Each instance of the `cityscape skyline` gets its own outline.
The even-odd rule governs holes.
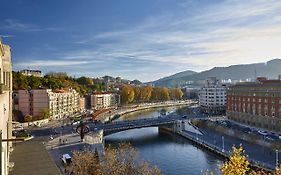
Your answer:
[[[20,1],[9,1],[5,0],[1,3],[6,7],[0,13],[0,34],[5,42],[12,46],[13,62],[14,70],[29,68],[34,69],[40,69],[45,72],[54,71],[62,71],[77,76],[91,76],[96,77],[106,75],[119,76],[129,79],[138,79],[145,82],[158,79],[184,70],[202,71],[217,66],[227,66],[240,63],[244,64],[256,62],[264,62],[279,57],[281,51],[278,47],[281,41],[280,33],[281,23],[281,2],[260,0],[243,2],[239,1],[205,1],[179,0],[175,1],[161,0],[132,2],[128,1],[90,1],[83,3],[76,1],[47,1],[34,2]]]

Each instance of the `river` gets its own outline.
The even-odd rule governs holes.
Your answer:
[[[105,137],[106,144],[115,144],[121,142],[128,141],[138,150],[140,159],[148,161],[155,165],[157,165],[165,175],[199,175],[208,170],[210,170],[216,174],[220,174],[218,168],[222,164],[222,160],[215,155],[205,150],[198,148],[187,140],[175,134],[159,132],[157,127],[151,127],[149,128],[134,129],[113,134]],[[149,117],[157,117],[159,114],[157,108],[152,110],[142,111],[122,116],[119,120],[124,120]],[[167,108],[167,111],[174,111],[176,108]]]

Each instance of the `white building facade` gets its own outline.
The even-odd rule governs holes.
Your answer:
[[[120,96],[118,94],[109,92],[97,92],[92,94],[91,95],[91,108],[97,110],[109,108],[115,106],[117,106],[120,102]]]
[[[200,89],[199,94],[199,103],[201,110],[202,111],[206,113],[213,114],[224,114],[226,109],[226,96],[227,86],[224,85],[219,82],[220,81],[213,77],[206,80],[206,83],[204,87]]]
[[[11,54],[10,48],[9,46],[2,43],[1,38],[0,40],[0,119],[0,128],[2,139],[8,139],[12,138],[12,75]],[[0,142],[2,143],[1,156],[1,168],[2,172],[1,173],[6,175],[9,171],[9,157],[10,153],[12,144],[9,142]]]

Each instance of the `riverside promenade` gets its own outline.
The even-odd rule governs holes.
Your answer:
[[[113,110],[110,112],[103,113],[98,116],[97,117],[96,119],[101,121],[106,122],[116,118],[117,114],[120,118],[120,116],[130,113],[135,112],[142,110],[145,110],[155,108],[160,108],[176,106],[183,106],[190,105],[193,103],[195,103],[195,101],[189,100],[183,100],[181,101],[172,101],[156,103],[150,103],[138,104],[131,106],[127,107],[123,107],[119,109],[115,110]]]
[[[279,164],[279,160],[278,159],[279,155],[279,151],[274,150],[271,148],[251,143],[247,141],[230,136],[219,133],[202,128],[199,129],[203,133],[202,135],[184,130],[177,131],[176,133],[180,135],[198,145],[224,158],[228,158],[231,154],[233,145],[237,147],[241,144],[244,149],[249,161],[253,167],[262,168],[272,172],[276,167],[276,163]]]

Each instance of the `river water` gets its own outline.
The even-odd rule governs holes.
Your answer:
[[[208,170],[210,170],[216,174],[220,174],[218,170],[223,161],[213,154],[207,151],[197,147],[187,140],[175,134],[159,132],[157,127],[150,127],[148,128],[134,129],[125,131],[110,135],[105,137],[106,144],[115,144],[121,142],[130,142],[138,150],[140,159],[148,161],[155,165],[157,165],[165,175],[198,175],[202,174]],[[156,117],[160,114],[158,112],[155,108],[154,110],[143,111],[123,116],[118,120],[124,120],[149,117]],[[167,108],[168,111],[174,111],[176,108]]]

